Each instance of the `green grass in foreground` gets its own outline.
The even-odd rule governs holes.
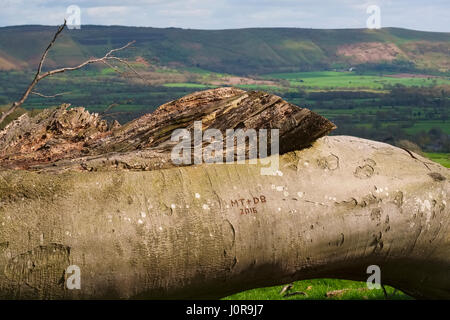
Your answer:
[[[297,294],[290,296],[284,296],[279,294],[285,285],[250,290],[232,295],[223,299],[225,300],[325,300],[363,300],[368,299],[370,300],[385,299],[385,297],[382,289],[377,289],[369,290],[365,282],[361,282],[335,279],[314,279],[295,282],[292,289],[288,292],[302,292],[301,294]],[[403,300],[412,299],[412,298],[398,290],[388,286],[384,286],[388,295],[388,299]]]
[[[425,153],[426,156],[432,160],[448,168],[450,168],[450,153]]]

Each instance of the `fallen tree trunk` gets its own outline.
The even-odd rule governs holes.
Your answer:
[[[26,113],[0,132],[0,168],[48,171],[61,171],[69,169],[94,171],[115,169],[154,170],[175,166],[170,160],[170,152],[177,143],[170,140],[173,130],[185,128],[192,131],[195,121],[201,121],[203,130],[214,127],[225,135],[226,129],[279,129],[280,149],[281,154],[309,146],[312,142],[333,130],[336,126],[328,120],[305,108],[300,108],[285,101],[277,96],[255,91],[248,92],[234,88],[218,88],[194,93],[160,106],[155,112],[143,116],[121,127],[117,122],[109,124],[96,114],[91,114],[82,108],[68,109],[69,105],[64,105],[54,110],[48,109],[31,119]]]
[[[275,176],[261,176],[261,164],[206,164],[149,171],[142,169],[106,166],[92,170],[69,166],[70,159],[60,159],[40,167],[34,162],[26,162],[27,170],[4,169],[0,174],[0,298],[88,299],[107,298],[145,298],[164,299],[187,298],[217,298],[252,288],[287,283],[297,280],[324,277],[364,280],[368,277],[366,270],[369,265],[379,265],[382,281],[418,298],[450,298],[449,170],[410,152],[385,144],[352,137],[336,136],[320,138],[309,147],[287,152],[280,157],[280,169]],[[81,272],[81,289],[68,289],[66,282],[70,276],[66,268],[77,265]],[[20,161],[15,157],[15,161],[4,161],[6,167],[16,167]]]

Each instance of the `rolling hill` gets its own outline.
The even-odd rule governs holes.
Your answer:
[[[109,49],[120,46],[132,40],[136,40],[135,47],[126,54],[140,61],[175,67],[194,67],[211,71],[242,75],[253,75],[269,73],[355,68],[368,69],[385,69],[402,72],[418,70],[441,72],[450,72],[450,33],[425,32],[394,28],[386,28],[378,30],[360,29],[341,29],[337,30],[282,28],[264,28],[221,30],[197,30],[173,28],[128,27],[118,26],[91,26],[87,25],[80,30],[66,30],[56,44],[47,61],[48,67],[73,65],[89,57],[102,55]],[[41,54],[55,31],[55,27],[31,25],[0,28],[0,70],[23,70],[36,67]]]

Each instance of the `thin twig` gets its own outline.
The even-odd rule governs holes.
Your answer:
[[[41,58],[36,75],[35,77],[36,77],[40,74],[42,70],[43,64],[49,51],[55,42],[60,33],[63,31],[66,26],[67,22],[65,18],[63,25],[59,27],[52,40],[44,52],[42,57]]]
[[[107,66],[113,69],[113,70],[121,75],[124,73],[120,71],[118,67],[111,64],[105,60],[101,61]]]
[[[115,112],[104,115],[104,117],[110,117],[118,115],[124,115],[122,114],[129,115],[131,114],[131,112],[125,111],[117,111],[119,112]]]
[[[46,77],[51,76],[55,74],[62,73],[68,71],[74,71],[82,68],[90,64],[101,62],[105,60],[112,59],[118,59],[118,58],[114,56],[110,56],[111,53],[120,50],[122,50],[128,47],[136,41],[131,41],[133,42],[130,42],[126,45],[120,48],[114,49],[110,51],[104,56],[100,58],[93,58],[86,61],[74,67],[67,67],[51,70],[39,75],[37,80],[41,80]]]
[[[282,296],[284,297],[288,297],[296,295],[300,295],[307,296],[307,294],[305,292],[301,291],[296,291],[294,292],[287,292]]]
[[[103,115],[107,112],[114,107],[118,106],[120,104],[116,103],[113,103],[111,104],[100,113],[100,115]]]
[[[113,67],[113,69],[119,72],[117,68],[109,64],[107,60],[113,60],[118,61],[124,64],[135,74],[145,81],[145,78],[141,75],[124,59],[114,56],[113,54],[130,46],[136,42],[132,41],[121,47],[109,50],[102,58],[92,58],[74,67],[67,67],[51,70],[46,72],[42,72],[42,68],[48,53],[59,36],[66,26],[67,22],[64,19],[64,24],[59,27],[58,28],[51,41],[44,52],[39,63],[34,79],[23,94],[20,100],[13,103],[9,109],[1,113],[0,118],[0,124],[19,107],[23,104],[30,94],[34,94],[43,97],[54,97],[63,94],[57,94],[53,96],[48,96],[32,91],[38,82],[47,77],[50,76],[68,71],[72,71],[80,69],[90,64],[102,62]]]
[[[385,299],[388,300],[389,298],[389,297],[386,290],[384,285],[382,283],[381,285]]]
[[[291,283],[283,287],[279,294],[282,295],[284,295],[288,293],[293,287],[293,283]]]
[[[65,95],[66,94],[71,92],[69,92],[60,93],[53,95],[45,95],[41,93],[34,91],[33,91],[30,93],[44,98],[53,98],[59,96]]]
[[[124,64],[135,74],[140,78],[145,81],[147,81],[147,79],[146,79],[133,68],[129,63],[129,62],[123,59],[116,57],[110,57],[108,58],[113,59],[119,61]]]
[[[32,90],[39,81],[39,79],[42,69],[43,64],[46,58],[49,51],[55,42],[57,38],[66,26],[67,22],[68,21],[64,20],[64,24],[58,28],[58,29],[49,45],[48,45],[41,58],[35,75],[33,80],[22,96],[20,100],[13,103],[9,109],[1,113],[0,118],[0,124],[11,114],[18,108],[22,105],[32,91]]]

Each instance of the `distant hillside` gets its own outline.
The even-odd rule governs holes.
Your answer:
[[[73,65],[88,57],[102,55],[109,49],[120,46],[132,40],[136,40],[136,48],[125,53],[141,61],[156,62],[174,67],[195,67],[212,71],[239,75],[331,69],[342,69],[352,67],[363,69],[390,69],[395,71],[430,70],[446,72],[450,71],[450,33],[425,32],[394,28],[387,28],[378,30],[358,29],[326,30],[287,28],[264,28],[225,30],[190,30],[174,28],[154,28],[111,26],[82,26],[82,30],[66,30],[49,56],[47,66]],[[56,27],[40,26],[0,27],[0,70],[22,70],[36,66],[42,52],[54,33]]]

